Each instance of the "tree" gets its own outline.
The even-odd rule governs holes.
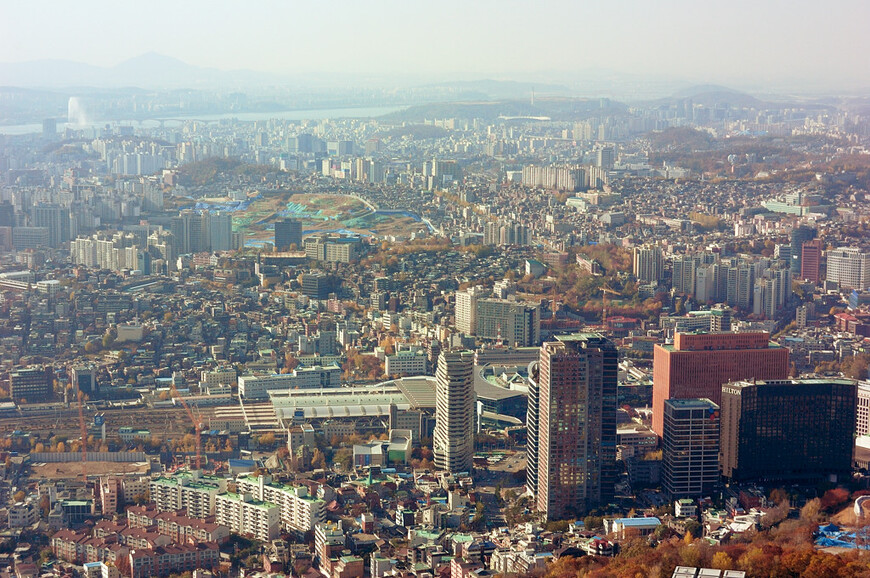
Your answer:
[[[689,540],[688,536],[702,536],[702,528],[699,522],[693,519],[688,519],[685,525],[687,540]]]
[[[131,576],[132,572],[131,565],[130,566],[129,556],[118,556],[115,561],[115,565],[117,569],[121,576]]]
[[[845,376],[851,379],[862,380],[868,378],[868,371],[870,371],[870,353],[865,353],[863,354],[854,355],[850,358],[844,359],[841,365],[841,369]]]
[[[324,455],[319,448],[315,448],[313,454],[311,462],[314,469],[326,469],[326,460]]]
[[[43,443],[39,442],[38,442],[34,448],[34,452],[37,453],[41,453],[45,452],[45,447]]]
[[[724,570],[729,570],[734,569],[734,563],[732,558],[725,551],[721,551],[714,554],[711,560],[711,567],[715,569]]]
[[[818,521],[819,515],[821,508],[820,499],[816,498],[807,502],[802,508],[800,514],[800,520],[806,521],[814,523]]]
[[[274,433],[269,432],[259,437],[258,441],[259,445],[267,447],[271,447],[275,444],[276,440]]]
[[[18,490],[13,496],[13,500],[16,502],[20,502],[24,500],[26,496],[26,493],[22,490]]]
[[[51,506],[49,494],[43,494],[40,498],[39,506],[41,513],[43,517],[47,517],[49,515]]]
[[[585,517],[583,521],[586,531],[593,531],[600,528],[603,528],[603,517],[590,515]]]

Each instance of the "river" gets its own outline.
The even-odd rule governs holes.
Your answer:
[[[71,125],[66,122],[57,122],[58,133],[62,133],[67,127],[75,129],[98,127],[106,125],[129,125],[138,128],[156,128],[160,126],[160,119],[164,119],[164,127],[180,126],[185,121],[217,122],[222,120],[235,119],[242,122],[264,121],[272,119],[287,120],[334,119],[343,118],[371,118],[395,112],[408,107],[400,106],[384,107],[333,108],[325,109],[293,110],[272,112],[234,113],[187,115],[177,115],[167,114],[165,118],[107,120],[95,121],[82,125]],[[42,123],[31,123],[14,125],[0,125],[0,135],[22,135],[42,132]]]

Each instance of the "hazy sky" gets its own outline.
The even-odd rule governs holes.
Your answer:
[[[540,80],[550,72],[559,73],[558,81],[571,80],[577,72],[593,68],[640,74],[664,74],[693,81],[750,84],[820,82],[841,86],[870,85],[870,33],[870,0],[741,0],[725,2],[707,0],[575,1],[378,0],[318,1],[112,0],[0,0],[0,60],[8,62],[64,58],[108,67],[151,50],[197,65],[228,69],[244,68],[279,73],[315,73],[360,75],[408,73],[441,79],[480,76]]]

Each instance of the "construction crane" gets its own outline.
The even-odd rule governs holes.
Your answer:
[[[617,291],[612,289],[606,285],[605,285],[600,288],[602,295],[603,300],[602,319],[602,325],[606,331],[607,313],[607,295],[608,293],[616,295],[621,297],[621,293]]]
[[[81,438],[82,468],[82,475],[85,482],[87,482],[87,429],[84,418],[83,407],[83,401],[84,395],[80,388],[77,393],[79,421],[80,426]]]
[[[195,464],[198,471],[201,467],[201,434],[202,424],[201,420],[197,419],[174,385],[172,385],[171,390],[174,398],[179,400],[194,426],[195,432],[196,454],[196,459]]]

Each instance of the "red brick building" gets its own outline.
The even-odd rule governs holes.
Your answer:
[[[721,397],[721,386],[727,382],[745,379],[772,380],[788,378],[789,365],[788,350],[770,343],[768,332],[722,333],[684,333],[676,332],[673,345],[656,345],[654,349],[653,388],[653,430],[661,437],[663,431],[664,401],[671,398],[682,399],[707,398],[719,405]]]

